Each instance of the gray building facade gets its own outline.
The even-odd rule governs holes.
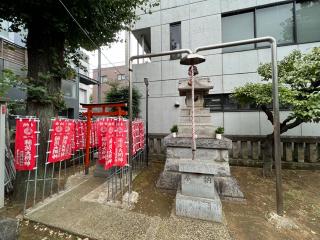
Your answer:
[[[250,0],[161,0],[160,5],[152,9],[152,14],[147,14],[137,9],[139,19],[136,23],[130,38],[127,54],[133,55],[151,52],[158,52],[182,48],[188,48],[192,50],[200,46],[264,36],[274,36],[278,42],[278,61],[295,49],[305,52],[310,51],[313,47],[320,46],[320,0],[308,1]],[[249,82],[259,82],[260,78],[257,72],[259,64],[271,61],[270,51],[266,45],[257,44],[233,48],[207,51],[202,54],[206,57],[206,62],[198,66],[200,76],[209,77],[214,86],[206,100],[206,107],[209,107],[212,115],[212,122],[215,127],[224,126],[226,134],[245,135],[263,135],[271,133],[272,125],[267,119],[264,113],[250,106],[242,107],[231,100],[230,95],[236,87],[242,86]],[[149,87],[149,124],[150,133],[168,133],[172,125],[178,123],[179,109],[185,105],[184,98],[179,97],[178,88],[179,79],[188,78],[187,67],[180,65],[180,55],[170,57],[158,57],[134,63],[133,70],[134,85],[139,89],[145,99],[145,87],[143,79],[148,77],[150,82]],[[305,123],[283,134],[297,136],[320,136],[320,124]],[[287,118],[289,111],[282,108],[281,119]],[[143,103],[141,117],[145,117],[145,107]]]

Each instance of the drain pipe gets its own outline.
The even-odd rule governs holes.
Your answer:
[[[129,59],[129,158],[128,156],[129,160],[130,171],[129,180],[132,184],[132,147],[131,149],[132,143],[132,126],[133,114],[132,110],[133,106],[132,101],[132,96],[133,84],[132,75],[133,71],[132,64],[133,60],[148,58],[165,56],[177,54],[181,54],[186,53],[186,54],[190,54],[193,52],[189,49],[180,49],[178,50],[166,51],[158,53],[153,53],[142,55],[131,56]],[[129,194],[131,194],[131,189],[129,189]]]
[[[273,86],[272,91],[273,105],[274,121],[273,125],[274,131],[274,154],[276,173],[276,189],[277,211],[277,215],[283,216],[283,195],[282,188],[281,165],[280,138],[280,133],[279,110],[279,103],[278,80],[277,53],[277,43],[275,38],[271,37],[260,37],[262,38],[257,38],[245,40],[230,42],[226,43],[203,46],[196,49],[195,53],[202,51],[210,50],[243,45],[257,43],[270,43],[271,47],[272,77],[272,84]]]

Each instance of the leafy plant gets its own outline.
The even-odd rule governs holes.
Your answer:
[[[113,85],[110,90],[106,93],[105,101],[108,102],[124,102],[128,103],[129,101],[129,87],[127,86]],[[134,87],[133,88],[132,93],[133,113],[133,117],[135,118],[139,116],[140,112],[140,107],[141,95],[138,90]],[[128,111],[128,107],[125,107],[125,110]]]
[[[223,127],[219,127],[215,130],[216,134],[223,134],[224,132],[224,128]]]
[[[0,75],[0,98],[4,98],[6,96],[9,89],[18,85],[20,85],[21,82],[19,77],[14,74],[10,69],[4,69]]]
[[[173,133],[177,133],[178,131],[178,126],[177,125],[173,125],[170,130],[172,134]]]
[[[280,124],[280,132],[283,133],[299,125],[304,122],[319,122],[320,118],[320,48],[318,47],[313,49],[310,53],[304,54],[296,50],[282,60],[278,62],[279,76],[279,81],[280,105],[289,106],[291,112],[287,118]],[[271,80],[272,78],[271,63],[260,65],[258,72],[262,79],[263,83],[248,83],[244,86],[235,89],[233,96],[237,101],[243,104],[254,104],[265,113],[269,121],[273,124],[273,113],[271,108],[272,100],[272,85]]]
[[[280,123],[280,134],[284,133],[290,129],[294,128],[304,122],[319,122],[320,118],[320,47],[315,47],[311,52],[304,54],[296,50],[282,60],[278,62],[279,92],[279,97],[280,105],[288,107],[291,111],[288,117]],[[254,104],[266,114],[268,120],[273,124],[274,120],[274,116],[272,110],[272,72],[271,63],[259,65],[258,72],[262,79],[262,83],[248,83],[244,86],[235,89],[233,96],[240,104]],[[263,140],[263,148],[264,162],[263,171],[264,175],[270,176],[272,171],[273,141],[273,131]]]

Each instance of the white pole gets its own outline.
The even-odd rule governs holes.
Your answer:
[[[5,119],[6,105],[4,104],[0,104],[0,208],[4,207],[4,191],[5,185],[4,187],[5,175],[5,131]]]

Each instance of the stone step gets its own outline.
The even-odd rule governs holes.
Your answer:
[[[195,112],[196,116],[198,114],[210,114],[210,109],[208,108],[204,108],[200,107],[202,108],[195,108]],[[192,110],[191,112],[191,108],[181,108],[180,111],[180,116],[191,116]]]
[[[211,124],[211,115],[197,115],[199,116],[195,116],[195,123],[202,123]],[[179,121],[181,123],[192,123],[192,117],[190,116],[180,116]]]
[[[213,149],[201,148],[197,148],[195,155],[195,159],[202,161],[208,161],[225,162],[229,163],[229,157],[228,150],[224,149]],[[168,165],[176,165],[174,166],[170,166],[170,168],[175,168],[176,170],[178,166],[176,166],[177,162],[175,161],[178,161],[182,159],[187,159],[191,158],[192,154],[191,145],[188,149],[188,147],[175,147],[167,146],[166,150],[167,162],[169,161]],[[175,159],[176,160],[171,160],[171,159]]]

